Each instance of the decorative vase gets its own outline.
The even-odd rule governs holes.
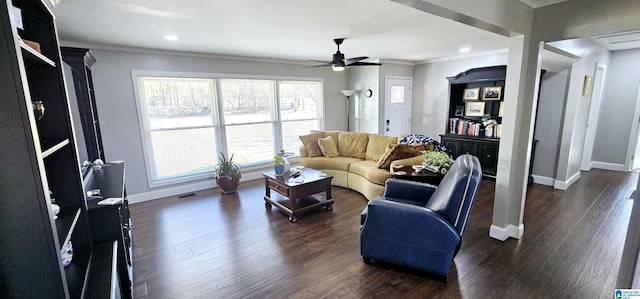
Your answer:
[[[279,164],[281,165],[274,165],[274,171],[276,176],[282,176],[284,173],[285,165],[283,164]]]
[[[485,136],[488,137],[493,137],[493,129],[494,131],[493,127],[489,127],[485,128]]]
[[[54,219],[57,219],[58,218],[57,214],[58,215],[60,211],[60,206],[56,204],[52,204],[52,210],[54,214]]]
[[[237,190],[238,185],[238,181],[231,176],[221,176],[216,178],[216,182],[219,187],[220,187],[222,195],[223,194],[231,194],[236,192]]]

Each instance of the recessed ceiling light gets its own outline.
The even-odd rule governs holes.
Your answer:
[[[460,48],[459,51],[461,53],[466,53],[470,51],[470,48],[468,47],[462,47],[464,48]]]
[[[169,34],[164,36],[164,39],[170,41],[177,41],[178,39],[179,38],[175,35],[171,35]]]

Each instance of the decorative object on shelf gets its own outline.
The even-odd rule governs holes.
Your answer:
[[[28,46],[34,50],[39,53],[41,53],[41,50],[40,43],[24,39],[23,38],[23,42]]]
[[[487,114],[486,114],[482,117],[482,121],[484,128],[485,126],[485,136],[488,137],[494,137],[494,128],[497,124],[497,120],[491,119],[491,115]]]
[[[456,106],[455,114],[453,115],[458,116],[462,116],[464,115],[464,111],[465,107],[463,106]]]
[[[587,75],[585,75],[584,81],[583,85],[582,96],[589,96],[591,93],[592,81],[592,77]]]
[[[479,100],[479,96],[480,88],[466,88],[465,90],[464,88],[463,100]]]
[[[447,174],[446,173],[452,165],[454,161],[446,152],[434,151],[430,151],[426,150],[421,152],[423,155],[423,164],[424,168],[430,171],[443,174]]]
[[[367,98],[371,98],[373,94],[373,93],[372,89],[368,89],[365,91],[365,95]]]
[[[32,107],[34,115],[36,119],[36,120],[40,120],[44,117],[45,111],[46,110],[44,106],[42,101],[38,100],[34,101],[32,101]]]
[[[465,110],[465,116],[483,116],[484,114],[485,103],[483,102],[467,102],[465,105],[466,109]]]
[[[94,171],[98,171],[101,170],[101,169],[104,164],[104,162],[100,159],[96,159],[92,164],[92,168]]]
[[[237,191],[238,184],[241,177],[241,173],[239,167],[237,163],[233,161],[233,153],[227,161],[227,159],[223,152],[220,152],[218,159],[218,163],[214,169],[214,176],[217,184],[220,188],[222,194],[231,194]]]
[[[501,100],[499,107],[498,117],[502,117],[503,115],[503,103]]]
[[[65,267],[69,265],[71,263],[73,256],[73,248],[71,240],[68,240],[61,249],[60,253],[62,262]]]
[[[350,96],[356,91],[354,90],[341,90],[343,94],[347,97],[347,102],[346,100],[347,106],[347,131],[349,131],[350,130],[349,123],[350,110],[350,106],[349,101],[350,103]]]
[[[282,176],[284,173],[284,156],[279,155],[279,154],[274,156],[274,171],[276,176]]]
[[[501,96],[502,86],[488,86],[483,88],[483,100],[500,100]]]
[[[54,219],[56,219],[58,218],[57,214],[58,215],[60,211],[60,206],[55,203],[55,199],[51,190],[49,190],[49,196],[52,208],[53,213],[54,215]]]

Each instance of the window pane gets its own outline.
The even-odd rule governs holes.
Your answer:
[[[279,101],[281,117],[282,120],[309,119],[314,119],[320,117],[319,111],[321,111],[319,102],[321,98],[322,83],[320,82],[292,81],[283,81],[279,83]]]
[[[142,101],[145,106],[149,119],[150,129],[175,128],[205,126],[209,126],[213,125],[212,110],[213,81],[208,79],[178,78],[161,78],[143,77],[139,79],[142,84],[141,93]]]
[[[271,107],[274,103],[273,99],[274,95],[274,81],[270,80],[236,79],[221,79],[220,83],[221,97],[225,120],[225,124],[234,124],[263,122],[272,120],[271,111]]]
[[[287,152],[291,152],[298,156],[299,154],[299,149],[302,144],[301,139],[300,141],[299,136],[309,134],[310,130],[320,130],[320,120],[306,120],[304,121],[296,121],[282,122],[282,129],[284,150]]]
[[[216,153],[215,134],[214,128],[200,128],[193,129],[162,131],[155,131],[151,132],[151,137],[153,149],[153,158],[156,166],[157,178],[165,178],[191,174],[201,173],[213,170],[217,157]]]
[[[391,86],[390,93],[390,103],[404,103],[405,86]]]
[[[242,164],[261,161],[272,161],[274,154],[273,126],[270,122],[266,124],[257,124],[241,125],[227,126],[226,129],[228,155],[234,154],[234,161]]]

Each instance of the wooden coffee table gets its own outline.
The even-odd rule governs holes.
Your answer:
[[[442,180],[444,175],[437,173],[435,173],[425,169],[420,172],[416,172],[411,166],[405,166],[401,168],[394,168],[393,178],[402,179],[420,182],[427,183],[438,186]],[[397,172],[405,172],[405,174],[400,174]]]
[[[318,207],[324,206],[327,211],[332,210],[333,201],[331,195],[331,181],[333,177],[316,170],[308,168],[304,168],[302,174],[296,179],[302,179],[302,182],[291,177],[286,173],[282,176],[276,176],[273,171],[269,172],[263,174],[265,181],[265,207],[270,208],[275,206],[289,215],[289,221],[293,223],[297,221],[299,215],[311,209]],[[271,190],[277,192],[272,195]]]

